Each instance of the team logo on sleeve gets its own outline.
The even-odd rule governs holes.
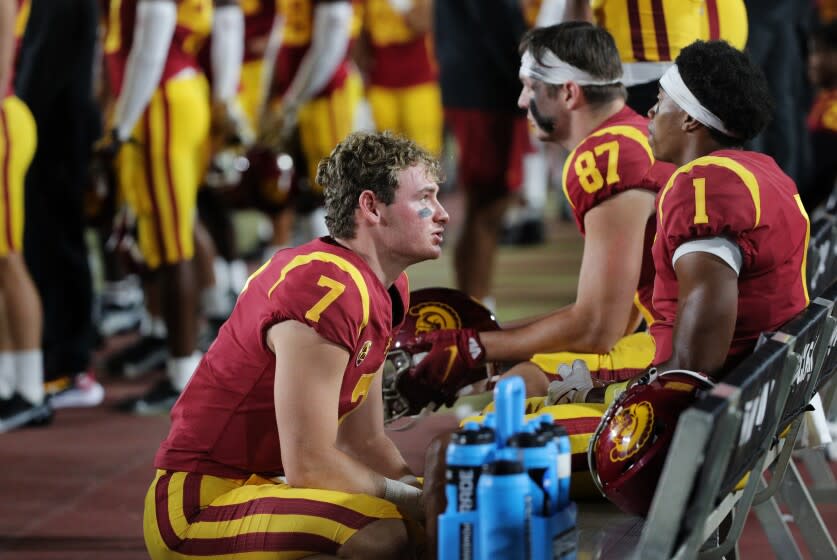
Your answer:
[[[371,340],[366,340],[363,344],[356,358],[355,364],[357,368],[360,364],[366,359],[371,348],[372,342]]]
[[[654,411],[650,402],[642,401],[619,410],[614,418],[609,438],[613,445],[609,455],[612,462],[623,461],[633,456],[645,445],[653,431],[654,421]]]
[[[409,314],[416,317],[415,326],[415,334],[418,334],[440,329],[456,329],[461,328],[461,320],[459,315],[455,309],[449,305],[439,302],[425,302],[412,306],[409,311]]]

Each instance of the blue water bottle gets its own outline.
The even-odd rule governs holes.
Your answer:
[[[469,422],[459,431],[453,434],[446,452],[446,491],[447,504],[445,512],[439,516],[438,531],[438,559],[473,560],[476,555],[477,489],[477,485],[482,472],[482,467],[495,445],[494,429]]]
[[[558,500],[558,481],[556,476],[557,450],[555,446],[547,435],[541,431],[537,432],[524,431],[514,435],[507,442],[508,448],[515,448],[521,451],[524,468],[530,479],[531,486],[530,491],[532,502],[532,515],[547,517],[556,509]]]
[[[529,544],[528,529],[531,506],[529,478],[524,470],[522,462],[509,457],[508,453],[497,453],[501,457],[485,465],[477,487],[477,494],[479,503],[478,542],[481,560],[527,560],[529,556]]]
[[[518,376],[512,376],[498,382],[494,389],[496,420],[497,443],[499,447],[503,447],[511,436],[523,430],[524,422],[525,396],[525,384],[522,378]]]
[[[476,510],[478,499],[476,495],[477,484],[480,477],[483,465],[495,445],[495,437],[494,430],[488,427],[469,422],[460,430],[453,434],[446,452],[446,490],[447,506],[446,511],[469,511]]]
[[[570,440],[567,432],[565,428],[559,424],[554,424],[551,415],[541,415],[542,424],[538,430],[551,438],[557,448],[556,469],[557,484],[558,488],[556,509],[561,509],[567,506],[570,502],[570,486],[572,470],[572,458]]]

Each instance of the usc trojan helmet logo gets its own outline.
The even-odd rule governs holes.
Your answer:
[[[653,432],[654,418],[654,410],[649,401],[641,401],[619,411],[613,420],[611,431],[609,436],[613,446],[609,454],[611,461],[623,461],[635,455],[645,444]]]
[[[459,315],[453,307],[444,303],[435,301],[431,301],[417,304],[411,307],[408,314],[415,317],[415,335],[441,329],[457,329],[461,328],[462,323]]]

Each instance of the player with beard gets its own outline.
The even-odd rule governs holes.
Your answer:
[[[432,350],[417,368],[413,383],[437,385],[449,359],[448,348],[457,347],[457,360],[507,362],[527,361],[509,372],[525,377],[529,395],[545,395],[549,381],[559,379],[559,366],[582,359],[596,380],[606,383],[630,378],[649,367],[655,351],[653,341],[647,331],[635,332],[643,317],[648,325],[656,320],[651,301],[653,281],[653,263],[650,250],[654,234],[654,199],[673,169],[670,165],[656,163],[647,141],[647,120],[626,106],[619,54],[609,33],[586,22],[570,22],[529,31],[522,39],[520,77],[523,85],[518,104],[527,111],[541,141],[556,142],[570,151],[563,170],[563,189],[585,243],[576,300],[567,306],[538,317],[523,319],[499,331],[477,333],[468,329],[435,331],[424,338]],[[481,355],[475,357],[469,350],[475,340],[481,349]]]

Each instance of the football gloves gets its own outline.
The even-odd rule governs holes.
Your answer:
[[[560,365],[557,372],[560,379],[551,382],[548,389],[548,393],[545,402],[545,407],[557,404],[583,403],[588,393],[593,387],[593,381],[586,363],[580,359],[575,359],[571,365],[565,364]]]
[[[485,378],[485,349],[476,330],[470,329],[447,329],[431,331],[418,337],[414,346],[410,349],[415,359],[420,357],[420,361],[413,370],[402,376],[400,391],[414,403],[419,402],[451,405],[455,399],[457,392],[465,386]]]

